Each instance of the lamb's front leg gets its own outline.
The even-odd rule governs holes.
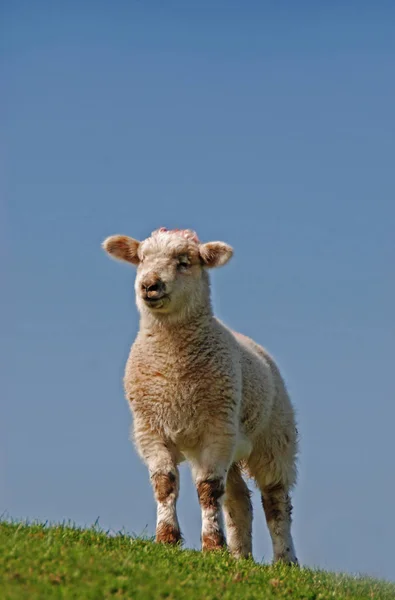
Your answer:
[[[225,540],[222,511],[227,476],[233,455],[233,444],[228,438],[221,440],[213,438],[204,444],[191,461],[192,469],[202,513],[202,551],[221,549],[225,546]]]
[[[151,432],[148,436],[136,437],[137,447],[149,470],[151,480],[157,504],[156,541],[169,544],[175,544],[182,539],[176,510],[176,504],[179,492],[179,473],[175,459],[169,448],[162,439],[153,436]]]
[[[176,511],[176,504],[179,492],[179,472],[175,466],[171,471],[166,468],[160,467],[159,470],[152,474],[151,477],[157,503],[156,541],[171,544],[175,544],[182,539]]]

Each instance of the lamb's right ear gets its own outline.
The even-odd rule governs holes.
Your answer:
[[[102,245],[103,249],[114,258],[131,263],[135,265],[139,264],[138,250],[140,242],[127,236],[121,235],[115,235],[107,238]]]
[[[226,264],[230,259],[233,255],[233,248],[227,244],[223,242],[208,242],[210,243],[200,244],[199,249],[200,256],[202,261],[203,265],[210,268],[222,266]]]

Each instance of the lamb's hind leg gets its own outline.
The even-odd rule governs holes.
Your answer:
[[[296,479],[295,458],[295,446],[290,444],[275,448],[265,446],[262,440],[257,451],[253,452],[248,461],[248,469],[250,474],[256,481],[261,492],[262,502],[273,546],[273,560],[296,564],[298,563],[295,552],[291,531],[291,522],[292,506],[290,496],[290,491]]]
[[[250,492],[242,476],[239,468],[237,464],[233,464],[229,472],[226,485],[224,508],[225,522],[228,547],[232,554],[237,558],[247,557],[252,554],[252,506],[250,498]]]
[[[281,561],[291,564],[298,564],[295,552],[291,531],[291,521],[292,506],[290,497],[286,487],[282,482],[275,484],[261,487],[262,501],[267,523],[273,544],[273,561]]]

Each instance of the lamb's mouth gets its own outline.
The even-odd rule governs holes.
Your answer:
[[[145,298],[144,300],[147,306],[153,309],[159,309],[163,307],[168,302],[169,298],[167,295],[164,295],[159,298]]]

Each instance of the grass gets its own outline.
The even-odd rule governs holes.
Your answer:
[[[328,599],[395,599],[395,584],[364,578],[354,578],[322,571],[282,566],[266,566],[257,564],[250,560],[235,561],[226,552],[209,554],[158,545],[148,540],[134,539],[122,534],[111,536],[94,528],[84,530],[66,526],[27,525],[0,521],[0,596],[2,600],[44,600],[48,598],[79,599],[129,598],[135,600],[175,599],[206,600],[221,600],[236,599],[251,600],[276,598],[321,600]]]

